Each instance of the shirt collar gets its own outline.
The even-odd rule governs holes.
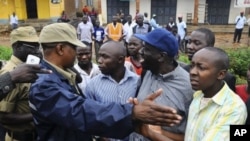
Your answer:
[[[230,91],[230,89],[226,83],[224,81],[224,86],[221,88],[219,92],[218,92],[211,98],[213,102],[219,105],[223,105],[223,103],[224,103],[227,96],[227,94],[228,92],[226,91]],[[198,91],[194,93],[194,98],[201,97],[199,98],[204,97],[204,94],[201,92],[203,91]]]
[[[18,65],[23,63],[20,59],[13,55],[12,55],[10,60],[16,65]]]
[[[120,84],[121,84],[126,81],[130,78],[134,77],[134,72],[132,72],[125,67],[125,72],[124,76],[119,83]],[[108,79],[112,81],[117,83],[110,75],[106,75],[102,73],[100,75],[102,80],[103,79]]]
[[[71,85],[75,85],[76,75],[73,71],[69,69],[65,70],[64,70],[57,66],[46,60],[43,60],[46,62],[54,68],[55,70],[69,81]]]

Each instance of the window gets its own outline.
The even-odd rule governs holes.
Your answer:
[[[93,0],[86,0],[87,5],[89,6],[93,6]]]
[[[60,0],[51,0],[51,3],[56,4],[60,3],[62,1]]]

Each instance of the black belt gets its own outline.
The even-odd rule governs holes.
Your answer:
[[[36,133],[34,132],[17,132],[7,131],[8,135],[12,138],[16,140],[23,141],[35,141],[36,139]]]

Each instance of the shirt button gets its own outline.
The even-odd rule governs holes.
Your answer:
[[[9,86],[5,86],[4,89],[5,91],[9,91],[10,89],[10,87]]]

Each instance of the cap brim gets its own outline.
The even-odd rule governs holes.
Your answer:
[[[140,34],[134,34],[135,37],[140,39],[141,40],[150,44],[151,44],[149,39],[148,39],[146,35]]]
[[[30,37],[28,38],[19,38],[18,41],[29,42],[39,42],[39,38],[37,37]]]
[[[79,47],[88,47],[86,45],[79,40],[78,39],[72,42],[69,42],[72,44]]]

